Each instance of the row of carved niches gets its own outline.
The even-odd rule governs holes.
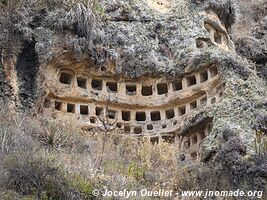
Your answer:
[[[143,108],[125,107],[125,105],[109,104],[111,105],[95,102],[91,102],[87,104],[84,103],[70,102],[64,100],[48,99],[44,102],[44,108],[51,109],[54,111],[71,115],[75,115],[79,119],[81,123],[96,127],[99,127],[103,125],[99,118],[107,118],[111,123],[115,123],[116,127],[123,130],[127,133],[140,135],[141,134],[147,134],[151,135],[164,132],[176,131],[180,126],[184,118],[194,111],[214,104],[220,101],[222,97],[224,88],[223,83],[214,88],[211,92],[212,95],[203,95],[184,104],[180,104],[175,106],[164,105],[166,106],[157,109],[155,108]]]
[[[229,51],[228,38],[225,30],[220,30],[214,26],[210,23],[208,22],[204,22],[204,28],[208,31],[209,35],[209,38],[200,38],[196,39],[196,44],[197,48],[204,48],[210,46],[212,45],[210,44],[214,44],[219,47],[227,51],[228,49]]]
[[[147,78],[147,80],[134,82],[111,79],[112,78],[88,77],[82,76],[65,69],[58,72],[58,81],[51,86],[54,95],[60,97],[77,97],[87,100],[91,99],[96,100],[101,100],[105,101],[112,100],[127,104],[150,105],[148,104],[157,105],[165,104],[169,101],[172,101],[176,99],[191,95],[191,94],[204,89],[206,85],[211,84],[219,79],[217,66],[213,65],[199,72],[193,73],[177,80],[165,81]]]
[[[201,148],[203,143],[205,139],[210,133],[212,130],[212,124],[211,122],[207,122],[202,128],[198,128],[190,130],[185,135],[181,136],[180,135],[179,142],[180,154],[180,158],[182,161],[187,160],[200,160],[201,156]]]

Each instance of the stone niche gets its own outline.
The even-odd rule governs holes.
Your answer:
[[[55,76],[48,76],[50,79],[46,81],[50,91],[50,93],[44,102],[44,110],[48,111],[58,118],[63,119],[67,116],[72,118],[83,126],[97,128],[101,128],[103,125],[101,118],[105,117],[115,128],[120,129],[126,134],[139,137],[152,137],[152,143],[157,143],[163,141],[170,143],[174,142],[173,134],[175,138],[179,133],[180,127],[189,116],[196,114],[207,107],[215,104],[219,102],[223,96],[224,86],[220,80],[219,71],[216,65],[210,65],[182,77],[170,79],[158,78],[151,78],[147,77],[142,80],[119,79],[118,77],[96,75],[91,71],[87,74],[80,69],[74,70],[53,66],[49,73]],[[198,134],[196,137],[185,142],[184,146],[186,147],[187,143],[195,145],[195,141],[199,141],[200,136]]]
[[[187,132],[187,133],[182,136],[180,136],[179,143],[180,157],[181,161],[190,160],[197,160],[199,161],[201,157],[201,148],[203,143],[205,139],[210,133],[212,130],[212,123],[210,122],[206,122],[205,124],[200,127],[196,128],[193,128]]]

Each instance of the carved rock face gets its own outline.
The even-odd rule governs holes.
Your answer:
[[[150,0],[100,0],[98,4],[87,7],[82,4],[69,8],[53,9],[41,17],[42,23],[36,23],[32,31],[34,38],[32,46],[38,56],[38,60],[41,65],[38,74],[44,79],[31,85],[45,88],[46,94],[40,94],[40,98],[44,104],[42,109],[44,115],[56,118],[63,121],[71,119],[88,129],[103,128],[103,122],[114,128],[122,130],[127,135],[149,137],[153,143],[161,141],[174,142],[184,151],[183,158],[199,159],[203,143],[207,147],[203,154],[209,157],[210,153],[220,142],[220,134],[226,125],[232,127],[245,134],[240,135],[241,139],[248,144],[252,142],[254,132],[251,125],[258,110],[261,100],[266,94],[266,90],[259,77],[255,76],[251,66],[246,62],[238,57],[228,33],[229,28],[233,21],[234,11],[229,0],[224,1]],[[258,102],[257,109],[254,102]],[[32,79],[26,78],[29,83]]]
[[[209,57],[220,57],[220,54],[231,54],[233,50],[231,41],[225,28],[221,22],[217,14],[209,10],[203,11],[201,7],[191,10],[190,5],[187,1],[148,0],[132,7],[133,12],[113,8],[108,14],[110,18],[102,29],[106,33],[110,46],[105,50],[109,56],[102,64],[92,63],[93,58],[89,58],[76,62],[71,61],[67,56],[58,58],[47,67],[46,80],[49,92],[45,102],[45,110],[53,113],[55,117],[61,119],[67,117],[75,118],[83,126],[89,128],[103,128],[105,123],[128,134],[135,136],[143,136],[151,138],[151,142],[163,140],[172,143],[176,142],[184,152],[185,158],[200,159],[200,146],[212,130],[205,127],[212,122],[204,120],[199,130],[191,129],[185,134],[181,132],[181,128],[190,117],[197,115],[210,106],[214,106],[221,101],[225,87],[224,82],[221,78],[221,64]],[[100,53],[99,49],[95,49],[95,54]],[[188,135],[189,139],[184,139],[183,135]]]

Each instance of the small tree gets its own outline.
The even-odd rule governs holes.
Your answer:
[[[107,138],[107,137],[109,133],[117,128],[115,125],[117,122],[117,120],[116,120],[113,122],[111,122],[108,116],[108,113],[109,107],[107,102],[104,113],[102,114],[103,115],[97,116],[102,125],[100,128],[103,134],[102,141],[103,139],[101,148],[100,159],[98,169],[99,171],[102,165],[105,149]]]

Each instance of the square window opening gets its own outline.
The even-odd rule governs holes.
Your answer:
[[[219,32],[215,32],[214,35],[214,41],[218,44],[222,44],[222,36]]]
[[[136,121],[146,121],[146,113],[144,112],[137,112],[136,115]]]
[[[186,78],[187,82],[187,86],[189,87],[196,84],[196,77],[195,76],[191,76]]]
[[[94,123],[92,124],[96,123],[96,118],[95,117],[91,117],[90,119],[90,123]]]
[[[56,101],[55,104],[55,109],[61,111],[62,109],[62,102],[60,102]]]
[[[98,116],[103,115],[103,108],[99,107],[96,107],[95,110],[96,115]]]
[[[136,95],[136,85],[126,85],[126,94],[132,96],[132,95]]]
[[[193,135],[191,139],[192,146],[193,145],[197,143],[197,136],[195,135]]]
[[[205,72],[201,72],[200,75],[200,81],[201,83],[207,81],[208,79],[208,75],[207,71],[203,71]]]
[[[117,118],[116,117],[117,112],[112,110],[108,110],[108,118],[113,119]]]
[[[130,111],[122,111],[122,120],[126,121],[130,121],[131,119],[131,115]]]
[[[211,78],[215,77],[218,73],[217,67],[215,66],[211,68],[210,67],[210,72]]]
[[[164,135],[166,136],[162,136],[163,141],[167,143],[172,144],[175,142],[175,137],[171,135]]]
[[[151,96],[153,94],[152,87],[153,86],[142,86],[142,92],[141,92],[143,96]]]
[[[200,99],[200,103],[202,106],[206,106],[207,104],[207,97],[204,97]]]
[[[197,105],[197,102],[195,101],[190,103],[190,108],[191,110],[196,109]]]
[[[168,92],[168,87],[167,83],[159,83],[161,84],[157,84],[157,90],[159,95],[167,94]]]
[[[43,107],[46,108],[50,108],[51,106],[51,100],[49,99],[45,99],[44,104],[43,102]]]
[[[151,112],[151,120],[153,121],[157,121],[161,120],[161,116],[159,111],[153,111],[155,112]]]
[[[148,124],[147,126],[147,130],[153,130],[153,125],[152,124]]]
[[[125,125],[124,128],[124,130],[126,133],[130,133],[131,131],[131,127],[129,125]]]
[[[211,100],[211,104],[215,104],[216,102],[216,97],[213,97]]]
[[[118,87],[117,84],[118,83],[112,82],[107,82],[106,85],[109,93],[110,92],[117,92]]]
[[[103,81],[102,80],[94,79],[93,79],[91,83],[92,88],[98,90],[102,90]]]
[[[75,113],[75,105],[73,104],[67,104],[67,112],[71,113]]]
[[[87,88],[87,80],[85,78],[79,77],[77,79],[77,83],[78,87],[85,89]]]
[[[63,72],[60,74],[60,83],[67,84],[67,85],[71,85],[72,79],[73,79],[73,75],[69,73]]]
[[[179,107],[178,110],[178,115],[181,116],[185,115],[186,113],[186,106],[181,106],[183,107]]]
[[[175,109],[170,109],[165,111],[166,117],[166,119],[170,119],[174,118],[175,115],[174,110]]]
[[[158,144],[159,144],[159,137],[152,137],[151,136],[150,141],[153,145]]]
[[[175,81],[172,83],[173,89],[173,91],[178,91],[183,89],[182,86],[182,81]]]
[[[83,115],[88,115],[89,111],[88,106],[86,105],[80,105],[80,114]]]
[[[142,132],[142,127],[140,126],[134,128],[134,133],[137,134],[141,134]]]

